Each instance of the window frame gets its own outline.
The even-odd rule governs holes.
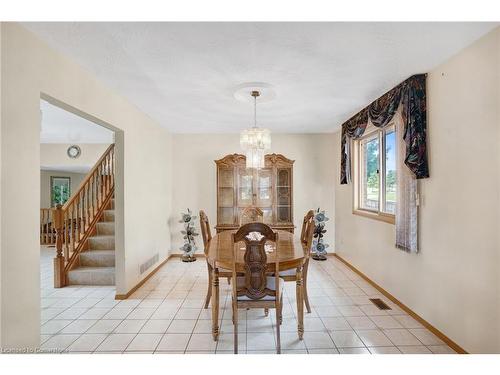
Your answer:
[[[384,212],[386,203],[386,138],[386,134],[394,131],[397,140],[397,130],[393,122],[383,128],[378,128],[369,123],[363,136],[357,139],[352,140],[353,160],[353,214],[358,215],[393,224],[395,224],[395,214]],[[361,200],[362,194],[361,192],[362,186],[361,186],[363,166],[361,165],[362,157],[361,153],[362,149],[361,145],[371,139],[378,139],[379,145],[379,204],[377,210],[365,208],[361,205]],[[397,173],[397,164],[396,166],[396,175]],[[396,149],[398,143],[396,141]],[[397,156],[397,148],[395,152]],[[397,184],[396,189],[397,192]]]

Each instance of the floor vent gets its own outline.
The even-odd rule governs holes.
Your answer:
[[[391,310],[391,309],[385,302],[378,298],[370,299],[370,301],[374,304],[381,310]]]

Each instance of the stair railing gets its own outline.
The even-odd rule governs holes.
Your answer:
[[[56,243],[56,239],[53,214],[53,209],[49,208],[40,208],[40,245],[53,245]]]
[[[76,191],[64,205],[58,205],[55,209],[51,209],[54,226],[51,230],[55,231],[56,256],[54,260],[54,287],[59,288],[67,285],[67,274],[75,264],[81,252],[87,245],[89,236],[94,234],[97,222],[110,202],[114,192],[115,158],[114,144],[111,144],[87,175]]]

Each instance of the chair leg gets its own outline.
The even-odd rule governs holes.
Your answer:
[[[237,304],[233,302],[233,316],[232,314],[233,319],[234,343],[234,354],[238,354],[238,315]]]
[[[264,315],[267,317],[269,314],[269,309],[268,308],[264,308]]]
[[[211,298],[212,290],[212,278],[211,271],[210,268],[208,272],[209,276],[208,286],[207,293],[204,308],[207,309],[208,309],[209,303]]]
[[[303,296],[307,312],[307,313],[311,313],[311,309],[310,304],[308,299],[307,286],[307,269],[306,267],[303,273]]]
[[[276,330],[277,348],[277,354],[281,354],[281,350],[280,333],[280,325],[282,324],[276,324]],[[279,322],[280,322],[281,316],[280,312],[281,308],[280,304],[276,306],[276,321]]]
[[[279,318],[279,323],[281,326],[283,319],[283,314],[282,316],[283,312],[282,314],[283,309],[283,305],[281,302],[280,304],[279,313],[280,311]]]
[[[296,290],[297,315],[298,327],[298,334],[299,340],[303,339],[304,328],[303,323],[304,300],[303,298],[302,277],[302,270],[299,266],[297,269]]]

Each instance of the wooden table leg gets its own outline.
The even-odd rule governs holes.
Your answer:
[[[218,319],[219,317],[219,284],[218,269],[213,267],[212,274],[212,294],[211,298],[212,306],[212,331],[213,341],[217,341],[219,333]]]
[[[304,339],[303,338],[304,328],[304,309],[303,288],[302,271],[302,267],[298,267],[296,275],[297,279],[296,284],[296,295],[297,309],[298,331],[298,335],[300,340]]]

